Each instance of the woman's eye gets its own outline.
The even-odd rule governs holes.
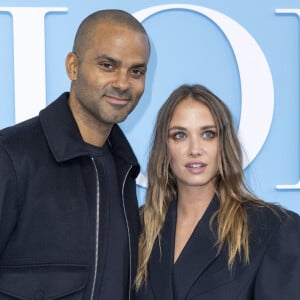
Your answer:
[[[203,134],[203,138],[207,139],[211,139],[215,137],[215,135],[216,135],[214,131],[205,131]]]
[[[176,140],[180,140],[185,138],[186,137],[185,133],[181,132],[178,132],[173,134],[173,138]]]

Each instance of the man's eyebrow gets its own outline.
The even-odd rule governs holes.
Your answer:
[[[108,55],[104,55],[106,54],[98,56],[94,59],[97,61],[102,60],[104,60],[116,65],[121,65],[122,63],[121,61],[112,57]],[[146,62],[144,63],[136,63],[131,66],[131,68],[143,68],[147,69],[147,64]]]
[[[142,68],[147,69],[147,63],[139,63],[132,65],[132,68]]]
[[[101,55],[99,56],[98,56],[94,59],[97,61],[101,60],[105,60],[115,64],[120,65],[121,63],[122,62],[114,58],[107,55]]]

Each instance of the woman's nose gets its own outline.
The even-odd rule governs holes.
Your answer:
[[[201,155],[203,150],[202,147],[201,143],[198,138],[195,138],[191,140],[190,145],[190,146],[188,154],[191,157],[196,157]]]

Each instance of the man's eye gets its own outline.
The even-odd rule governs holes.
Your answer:
[[[133,69],[132,68],[131,73],[134,77],[139,77],[144,76],[145,72],[143,70],[139,69]]]
[[[113,65],[110,63],[103,62],[99,64],[102,68],[108,70],[112,70],[113,69]]]

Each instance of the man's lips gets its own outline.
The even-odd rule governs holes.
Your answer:
[[[118,105],[123,106],[127,105],[130,100],[130,98],[120,97],[115,96],[111,95],[105,95],[106,98],[109,103],[113,105]]]

